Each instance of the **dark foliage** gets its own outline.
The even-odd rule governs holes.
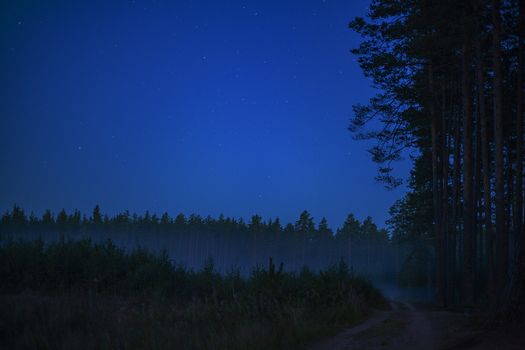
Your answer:
[[[274,257],[276,261],[283,262],[287,271],[298,271],[305,265],[315,271],[337,263],[342,258],[353,269],[369,276],[380,277],[393,274],[390,264],[378,263],[380,257],[385,260],[394,258],[394,248],[390,243],[387,231],[377,227],[370,217],[361,222],[350,214],[342,227],[333,233],[324,217],[317,227],[309,212],[303,211],[297,221],[284,227],[278,218],[265,221],[255,214],[247,224],[241,219],[226,218],[223,214],[216,219],[209,216],[205,218],[193,214],[188,217],[180,214],[173,218],[166,212],[160,216],[147,212],[143,215],[131,214],[127,211],[111,217],[102,213],[98,205],[89,218],[77,211],[69,214],[63,210],[56,216],[48,209],[41,218],[26,215],[23,209],[15,205],[11,211],[4,214],[0,221],[0,236],[30,240],[41,239],[46,243],[60,240],[61,235],[68,239],[81,239],[88,238],[99,244],[110,238],[116,245],[130,252],[139,246],[155,252],[163,250],[171,258],[189,268],[200,269],[205,258],[210,256],[215,264],[215,269],[222,273],[237,269],[246,277],[256,265],[266,264],[269,257]]]
[[[107,348],[111,347],[134,348],[168,348],[170,344],[177,344],[177,348],[190,349],[297,348],[312,338],[334,332],[341,326],[354,323],[362,319],[370,308],[388,308],[386,300],[367,280],[354,276],[344,262],[317,273],[304,269],[299,273],[285,272],[281,264],[278,268],[271,259],[267,267],[256,267],[248,278],[242,278],[236,270],[224,276],[215,271],[212,260],[208,260],[201,271],[193,271],[173,264],[166,254],[153,254],[141,248],[127,253],[109,241],[103,244],[96,244],[88,240],[75,241],[62,239],[58,242],[46,244],[42,241],[5,241],[0,247],[0,305],[2,316],[0,323],[0,343],[7,348]]]

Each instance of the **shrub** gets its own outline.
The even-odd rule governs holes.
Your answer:
[[[363,318],[371,307],[384,307],[387,303],[380,293],[367,280],[354,276],[343,262],[316,274],[305,267],[300,273],[285,272],[282,263],[277,267],[271,258],[267,267],[256,267],[248,278],[243,278],[237,270],[223,276],[215,271],[212,259],[208,259],[201,271],[193,271],[174,264],[165,252],[155,255],[141,248],[128,253],[109,242],[95,245],[91,240],[68,241],[62,240],[45,246],[42,241],[24,242],[7,241],[0,245],[0,307],[3,314],[1,340],[10,348],[38,347],[59,348],[75,347],[90,348],[121,347],[126,348],[165,348],[177,343],[181,349],[262,349],[299,347],[312,338],[331,333],[343,326],[357,322]]]

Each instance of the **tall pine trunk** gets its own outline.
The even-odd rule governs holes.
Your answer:
[[[442,235],[441,235],[443,243],[442,243],[444,254],[442,264],[442,268],[446,277],[443,278],[444,300],[447,305],[450,301],[451,291],[450,277],[449,272],[450,250],[449,231],[450,227],[449,220],[449,202],[448,185],[449,163],[449,156],[450,152],[448,135],[449,137],[449,128],[447,123],[447,119],[446,86],[444,82],[442,84],[442,111],[441,109],[442,125],[441,127],[442,131],[442,160],[441,158],[442,167]]]
[[[454,146],[453,159],[454,157],[453,170],[454,175],[453,182],[453,195],[452,218],[453,228],[449,241],[449,258],[450,262],[449,279],[451,282],[451,286],[450,290],[451,294],[451,300],[456,301],[457,291],[457,266],[459,261],[457,252],[459,234],[461,230],[459,221],[460,211],[461,174],[461,163],[460,159],[461,155],[461,118],[456,108],[453,108],[453,114],[455,127],[454,134]],[[454,83],[453,96],[457,95],[458,89]],[[455,100],[452,105],[455,106]]]
[[[523,215],[522,211],[523,207],[522,178],[523,165],[522,158],[522,146],[523,130],[522,125],[524,109],[524,81],[525,59],[524,54],[525,26],[525,0],[519,0],[518,49],[517,84],[517,103],[516,107],[517,115],[517,150],[516,154],[517,160],[516,169],[517,173],[516,186],[516,212],[519,216],[519,227],[516,227],[516,241],[519,246],[517,261],[517,265],[514,273],[509,312],[513,316],[522,317],[525,312],[525,232],[523,232]]]
[[[518,52],[517,80],[516,129],[516,134],[517,138],[516,145],[516,174],[515,197],[515,224],[516,236],[519,240],[522,235],[523,221],[523,119],[524,105],[523,98],[524,86],[523,82],[524,68],[524,45],[523,41],[525,36],[525,0],[519,0],[519,15]]]
[[[482,38],[480,33],[476,47],[477,55],[477,67],[476,72],[478,112],[480,121],[482,164],[483,188],[484,227],[484,239],[486,252],[487,266],[487,292],[490,301],[494,299],[494,265],[493,248],[494,244],[492,218],[491,185],[491,179],[490,144],[488,132],[488,123],[486,111],[484,81],[485,83],[483,58],[482,53]]]
[[[493,0],[492,16],[494,29],[493,30],[493,62],[494,76],[493,80],[494,108],[494,135],[495,147],[494,151],[495,167],[495,195],[496,217],[496,284],[497,290],[504,290],[507,278],[508,262],[508,236],[505,213],[504,174],[504,153],[502,99],[502,68],[501,59],[500,36],[501,27],[500,20],[500,0]]]
[[[438,130],[439,124],[435,108],[434,75],[432,61],[430,61],[428,65],[428,78],[429,100],[429,108],[431,119],[432,164],[432,181],[433,201],[434,223],[434,231],[436,255],[436,295],[438,303],[442,305],[445,303],[444,278],[443,263],[443,251],[440,209],[441,204],[439,186],[438,159]]]
[[[475,214],[473,202],[474,198],[473,193],[473,161],[472,138],[472,102],[470,68],[468,63],[470,59],[471,52],[468,34],[465,32],[463,41],[462,64],[462,98],[463,120],[463,177],[464,186],[463,193],[463,220],[464,224],[463,237],[463,270],[462,276],[463,302],[468,305],[473,304],[474,298],[474,261],[473,257],[474,219]]]

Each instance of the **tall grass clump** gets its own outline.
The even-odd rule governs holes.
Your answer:
[[[386,300],[367,280],[354,276],[343,262],[317,273],[305,268],[297,273],[286,272],[282,264],[276,265],[270,258],[268,266],[254,268],[250,276],[244,277],[235,269],[225,275],[217,273],[211,259],[207,260],[201,270],[195,271],[174,264],[166,253],[153,254],[143,249],[126,252],[109,241],[103,244],[96,244],[88,240],[75,241],[62,239],[55,243],[45,244],[41,241],[5,241],[0,246],[0,347],[16,349],[63,349],[74,348],[97,349],[111,348],[138,349],[148,348],[155,349],[173,348],[182,349],[286,349],[299,348],[315,338],[334,333],[343,326],[356,323],[363,319],[371,309],[388,307]]]

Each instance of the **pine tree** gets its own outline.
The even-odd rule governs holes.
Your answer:
[[[96,225],[101,225],[102,223],[102,216],[100,208],[101,207],[97,204],[94,208],[92,213],[91,222]]]

